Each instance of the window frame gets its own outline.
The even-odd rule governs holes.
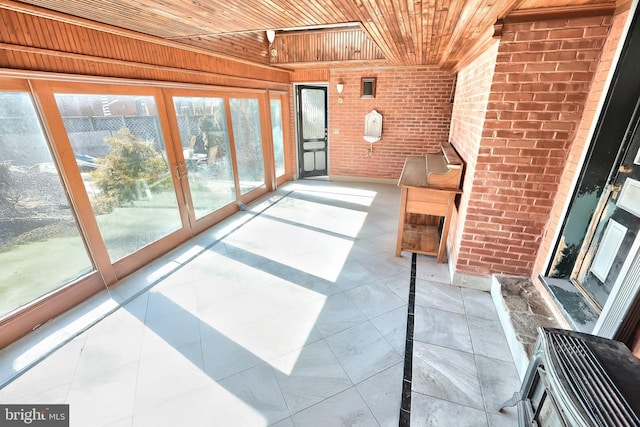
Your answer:
[[[292,179],[290,160],[291,145],[289,123],[289,91],[279,89],[270,93],[282,98],[285,155],[287,174],[276,179],[274,161],[268,157],[272,143],[269,101],[270,89],[212,86],[188,83],[178,83],[99,77],[64,75],[34,72],[10,72],[0,72],[0,90],[28,92],[33,100],[48,144],[72,209],[77,219],[81,235],[94,266],[95,271],[19,309],[0,319],[0,328],[7,332],[0,339],[0,349],[27,334],[40,325],[76,306],[88,298],[118,283],[120,279],[143,267],[188,239],[239,210],[241,204],[246,204],[275,189],[278,183]],[[158,112],[158,118],[167,153],[183,225],[181,229],[112,264],[106,251],[59,111],[53,93],[136,95],[154,96]],[[183,155],[175,152],[174,138],[179,135],[172,105],[168,100],[172,96],[225,97],[230,145],[233,144],[229,98],[258,98],[261,124],[262,151],[265,170],[265,184],[242,195],[237,194],[236,201],[206,216],[206,220],[190,224],[187,201],[179,183],[178,167]],[[235,157],[235,146],[231,155]],[[236,170],[233,176],[238,179]]]

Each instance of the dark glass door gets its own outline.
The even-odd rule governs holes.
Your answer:
[[[627,257],[635,255],[629,252],[640,226],[640,118],[636,116],[634,125],[630,127],[631,140],[620,153],[620,165],[613,175],[591,226],[593,236],[581,252],[582,256],[571,277],[591,298],[602,309]]]
[[[327,163],[328,142],[327,133],[327,88],[315,86],[298,86],[297,92],[298,106],[298,143],[300,178],[316,176],[324,176],[328,174]]]

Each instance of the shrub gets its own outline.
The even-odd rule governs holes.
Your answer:
[[[153,142],[140,139],[127,128],[121,128],[114,136],[105,138],[105,142],[109,145],[111,150],[108,155],[97,160],[98,168],[91,172],[91,178],[100,191],[94,203],[95,213],[106,213],[123,204],[137,200],[147,191],[159,191],[170,188],[171,184],[167,171],[167,167],[163,157],[154,147]]]

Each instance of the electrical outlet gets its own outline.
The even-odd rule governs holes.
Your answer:
[[[340,134],[339,133],[339,129],[338,128],[334,128],[333,130],[333,134],[336,135]]]

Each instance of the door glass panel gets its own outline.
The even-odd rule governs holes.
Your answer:
[[[323,141],[318,141],[314,142],[304,142],[303,145],[304,150],[323,150],[325,147],[325,142]]]
[[[324,169],[326,168],[325,159],[325,154],[322,152],[315,152],[315,169]]]
[[[272,130],[274,150],[274,157],[276,173],[276,176],[282,176],[285,172],[285,167],[284,150],[283,135],[282,112],[282,104],[280,99],[271,99],[270,103],[272,126]]]
[[[325,91],[321,89],[303,89],[301,93],[304,115],[303,113],[302,120],[303,134],[305,139],[325,139]]]
[[[312,152],[306,152],[308,153],[303,153],[303,163],[304,171],[307,172],[312,171],[316,169],[315,160],[315,154]]]
[[[93,267],[79,233],[74,217],[30,98],[27,93],[0,93],[0,317],[92,271]]]
[[[257,99],[230,99],[230,105],[234,140],[237,160],[238,176],[240,184],[241,192],[243,194],[251,190],[264,184],[265,180],[260,121],[259,103]]]
[[[188,180],[196,218],[200,218],[227,204],[235,201],[236,197],[230,154],[229,141],[224,103],[223,98],[174,97],[174,104],[178,122],[184,159],[188,169]]]
[[[180,228],[181,224],[176,198],[153,96],[147,96],[58,94],[55,96],[70,141],[103,238],[112,262],[122,258]]]

